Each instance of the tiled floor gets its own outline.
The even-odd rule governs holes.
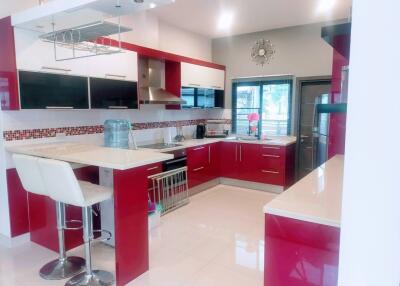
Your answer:
[[[151,232],[150,237],[150,271],[128,285],[135,286],[153,285],[158,286],[197,286],[230,285],[263,286],[264,245],[263,232],[264,226],[263,205],[274,198],[274,194],[220,185],[193,197],[190,204],[162,217],[162,225]],[[55,254],[32,243],[25,243],[17,247],[10,249],[0,245],[0,285],[15,286],[64,285],[65,281],[45,281],[38,277],[37,271],[40,266],[54,258]],[[102,244],[96,244],[94,248],[94,266],[105,270],[114,271],[113,249]],[[78,248],[68,253],[83,256],[82,248]]]

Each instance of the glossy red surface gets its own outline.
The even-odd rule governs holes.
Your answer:
[[[121,45],[123,49],[129,50],[137,52],[141,56],[145,56],[161,60],[176,62],[184,62],[198,65],[218,69],[225,70],[226,68],[225,66],[201,60],[196,59],[175,54],[162,51],[141,46],[126,42],[122,42]],[[100,43],[108,44],[112,46],[118,46],[118,42],[116,40],[106,39],[104,42],[103,39],[99,39]]]
[[[28,208],[27,199],[27,194],[22,185],[17,173],[16,169],[8,169],[6,172],[7,181],[8,199],[10,219],[11,236],[13,237],[29,232]]]
[[[220,172],[219,163],[222,157],[221,156],[221,142],[217,142],[219,143],[208,144],[209,150],[209,161],[208,176],[210,180],[216,179],[216,178],[220,177]]]
[[[221,142],[220,144],[223,155],[221,154],[221,158],[219,168],[220,166],[220,173],[222,177],[230,178],[234,179],[238,177],[239,173],[238,174],[239,167],[238,152],[238,143],[232,142]]]
[[[209,153],[209,145],[202,145],[194,147],[187,149],[187,156],[188,178],[188,182],[189,188],[191,188],[206,182],[211,179],[211,171]]]
[[[336,228],[273,215],[266,214],[265,237],[265,255],[264,278],[264,286],[336,286],[338,277],[339,246],[340,240],[340,229]]]
[[[0,80],[1,98],[0,98],[2,110],[19,110],[19,101],[16,59],[14,39],[14,33],[13,28],[11,25],[11,17],[7,17],[0,20],[0,33],[1,37],[0,44]]]
[[[147,166],[122,171],[120,170],[114,170],[114,202],[115,224],[115,247],[116,269],[116,281],[118,286],[124,285],[146,272],[149,268],[148,221],[147,215],[148,209],[148,202],[147,187],[148,187],[147,172],[148,166]]]
[[[178,97],[181,97],[181,64],[180,62],[170,61],[165,61],[165,89]],[[166,105],[166,109],[181,109],[181,105]]]

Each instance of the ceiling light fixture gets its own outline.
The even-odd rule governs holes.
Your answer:
[[[152,1],[149,5],[149,8],[152,9],[156,7],[157,5],[153,2]]]
[[[233,23],[233,19],[234,17],[233,13],[229,12],[225,12],[221,14],[218,23],[218,29],[222,30],[226,30],[230,28],[231,27]]]
[[[330,12],[335,5],[336,1],[337,0],[319,0],[319,3],[317,8],[317,12],[319,13],[323,13]]]

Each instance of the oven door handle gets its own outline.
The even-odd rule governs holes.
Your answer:
[[[177,160],[166,161],[165,164],[168,165],[175,163],[182,162],[182,161],[186,161],[187,159],[187,157],[182,157],[184,158],[175,159]]]

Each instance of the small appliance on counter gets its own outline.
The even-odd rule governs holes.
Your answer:
[[[185,138],[183,134],[183,128],[181,126],[177,126],[179,127],[176,127],[176,136],[174,138],[175,142],[182,142],[186,139]]]
[[[229,136],[229,129],[231,128],[227,128],[227,124],[225,120],[207,120],[206,122],[206,126],[205,137],[208,138],[225,138]]]
[[[198,126],[197,124],[196,130],[195,139],[204,139],[206,131],[206,126],[203,124],[199,124]]]
[[[104,124],[104,141],[105,147],[120,148],[125,149],[129,149],[129,137],[131,129],[131,123],[127,120],[106,120]]]

